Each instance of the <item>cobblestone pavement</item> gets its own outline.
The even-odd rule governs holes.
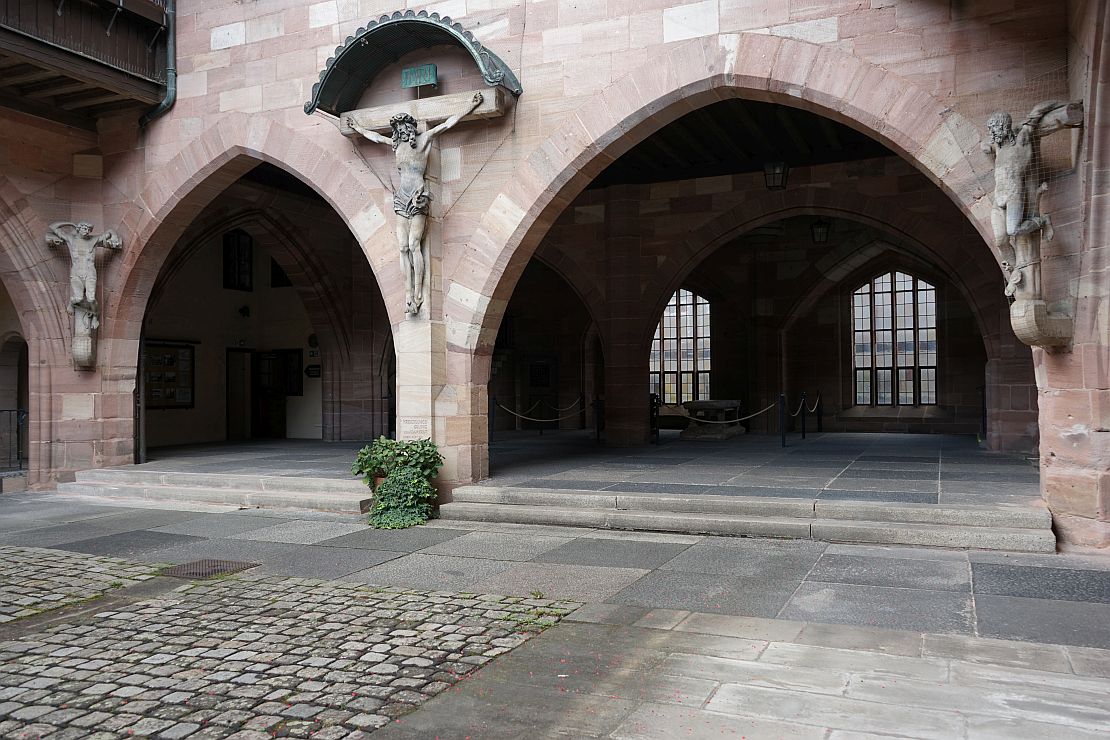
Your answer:
[[[160,597],[52,625],[0,644],[0,736],[14,738],[127,737],[260,739],[274,737],[355,738],[384,725],[456,683],[462,677],[522,643],[575,608],[575,604],[541,599],[417,591],[295,578],[238,576],[181,586]]]
[[[8,622],[96,597],[113,590],[130,586],[153,577],[157,571],[156,566],[131,562],[109,557],[96,557],[55,550],[4,546],[0,545],[0,623]]]

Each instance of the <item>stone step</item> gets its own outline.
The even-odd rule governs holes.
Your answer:
[[[453,490],[453,502],[635,511],[812,518],[988,527],[1047,529],[1051,527],[1051,516],[1045,508],[917,504],[774,497],[704,495],[674,495],[491,486],[465,486]]]
[[[499,486],[466,486],[453,490],[452,502],[440,507],[442,519],[623,529],[639,529],[697,534],[764,536],[884,544],[926,545],[1040,552],[1055,551],[1055,539],[1047,509],[1031,507],[981,506],[948,506],[772,497],[654,494]]]
[[[259,491],[287,491],[296,492],[311,491],[365,493],[367,488],[361,480],[353,478],[332,478],[255,475],[161,471],[123,467],[82,470],[76,473],[76,482],[97,485],[136,485],[179,486],[205,488],[224,488]]]
[[[810,517],[760,516],[638,510],[633,511],[604,508],[571,508],[554,506],[493,503],[470,503],[457,500],[440,507],[439,518],[449,521],[491,522],[669,532],[689,534],[793,538],[864,544],[888,544],[1034,552],[1055,552],[1056,541],[1051,529],[968,526],[928,523],[880,522],[861,520],[826,519]]]
[[[370,503],[370,491],[364,486],[352,490],[342,487],[332,488],[307,486],[298,490],[292,485],[279,490],[264,490],[260,488],[204,487],[181,485],[162,485],[142,483],[128,484],[97,483],[77,481],[58,485],[58,492],[114,498],[211,504],[253,508],[290,508],[345,513],[358,513],[367,511]]]

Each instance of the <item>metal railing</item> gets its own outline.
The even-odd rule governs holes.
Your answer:
[[[28,412],[23,409],[0,410],[0,452],[5,453],[0,459],[0,470],[21,470],[26,467],[27,457],[26,447],[28,438],[27,434]]]

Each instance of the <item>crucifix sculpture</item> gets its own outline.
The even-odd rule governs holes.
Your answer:
[[[427,275],[428,251],[424,238],[432,194],[425,179],[429,156],[434,140],[477,109],[483,102],[482,92],[475,92],[468,108],[453,115],[440,124],[419,134],[417,120],[409,113],[398,113],[390,118],[391,138],[361,126],[351,114],[346,116],[346,125],[372,143],[391,145],[394,151],[399,183],[393,195],[393,209],[397,217],[396,236],[400,253],[401,270],[405,281],[405,314],[412,316],[418,314],[423,304]]]
[[[99,326],[99,307],[96,296],[97,289],[96,248],[102,246],[111,250],[120,250],[124,244],[116,233],[110,229],[101,234],[93,235],[93,228],[90,223],[83,221],[78,223],[58,222],[51,224],[45,237],[48,245],[56,247],[67,246],[70,259],[70,295],[67,311],[74,316],[74,329],[72,350],[74,362],[77,367],[92,367],[95,363],[95,351],[94,332]]]
[[[1082,125],[1083,104],[1051,100],[1038,104],[1015,129],[1010,113],[998,112],[991,115],[987,124],[991,142],[983,144],[983,151],[994,158],[995,189],[992,200],[991,216],[996,248],[1003,252],[1002,266],[1008,278],[1005,293],[1019,300],[1041,300],[1041,240],[1051,241],[1053,234],[1051,221],[1040,205],[1047,188],[1040,153],[1040,139],[1059,130]]]

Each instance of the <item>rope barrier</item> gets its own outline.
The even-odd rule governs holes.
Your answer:
[[[583,400],[581,396],[570,405],[564,408],[557,407],[545,400],[543,401],[544,405],[557,413],[568,411],[578,406]]]
[[[578,417],[581,412],[577,412],[563,416],[557,417],[553,419],[542,419],[530,417],[516,412],[498,403],[497,406],[503,410],[519,418],[533,422],[550,423],[555,422],[570,418]],[[532,409],[530,409],[524,413],[530,413]]]
[[[731,420],[718,421],[701,419],[687,414],[685,418],[690,419],[698,423],[709,424],[733,424],[753,418],[774,408],[777,404],[773,403],[762,410],[746,416]]]
[[[799,415],[804,405],[804,399],[800,399],[799,406],[797,410],[790,415],[793,417],[795,417]]]
[[[812,408],[807,408],[808,413],[816,413],[818,407],[820,402],[820,394],[819,394]]]

